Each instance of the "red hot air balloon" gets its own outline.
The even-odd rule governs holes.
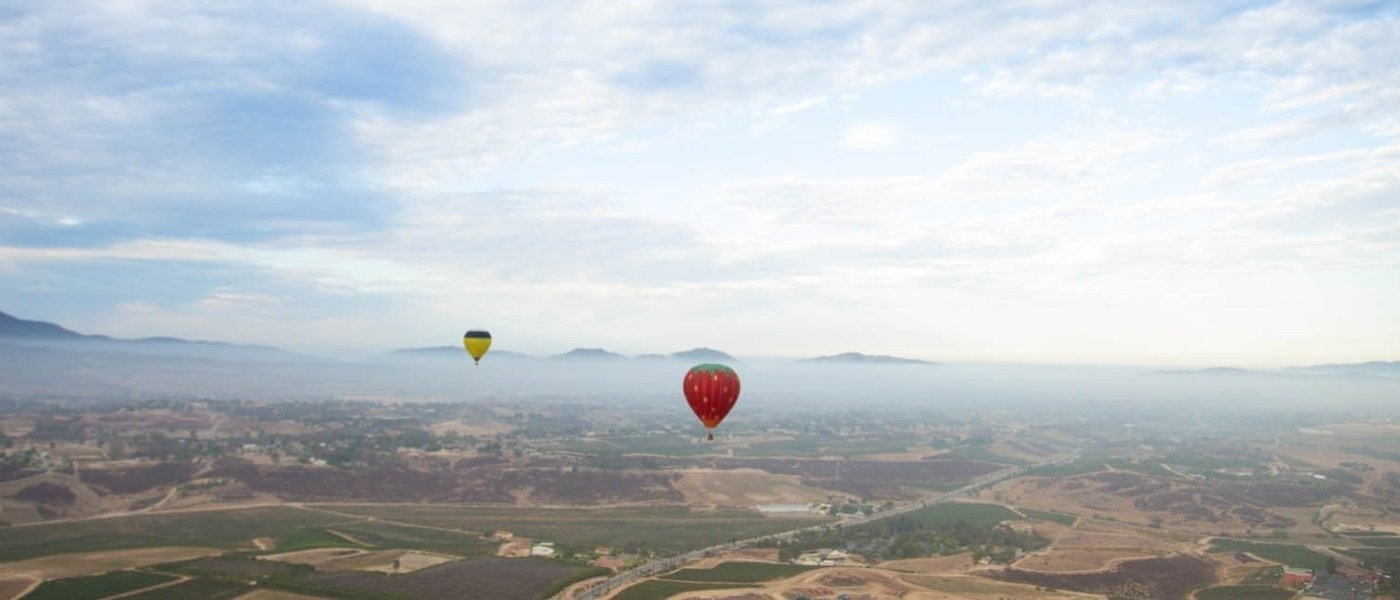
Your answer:
[[[736,403],[740,390],[740,381],[737,375],[730,367],[717,364],[701,364],[691,368],[684,378],[683,389],[687,402],[707,430],[707,440],[713,440],[713,429],[719,425]]]

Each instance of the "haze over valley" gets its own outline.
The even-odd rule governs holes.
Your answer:
[[[341,0],[210,2],[77,1],[0,4],[0,600],[1395,600],[1400,594],[1400,4],[1394,0],[974,2],[799,0],[708,2]]]

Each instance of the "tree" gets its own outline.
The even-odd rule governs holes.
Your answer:
[[[1327,573],[1331,574],[1335,574],[1338,566],[1338,562],[1336,558],[1332,556],[1327,556],[1326,561],[1326,569]]]

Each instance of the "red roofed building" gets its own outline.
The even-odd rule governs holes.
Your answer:
[[[1310,570],[1290,567],[1285,569],[1280,582],[1287,587],[1300,588],[1305,587],[1313,581],[1314,577],[1313,572]]]

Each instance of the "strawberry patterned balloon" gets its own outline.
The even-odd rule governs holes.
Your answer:
[[[707,439],[713,440],[713,429],[719,425],[735,405],[740,391],[740,382],[738,376],[730,367],[717,364],[700,364],[690,369],[684,378],[683,389],[687,402],[706,429],[708,434]]]

